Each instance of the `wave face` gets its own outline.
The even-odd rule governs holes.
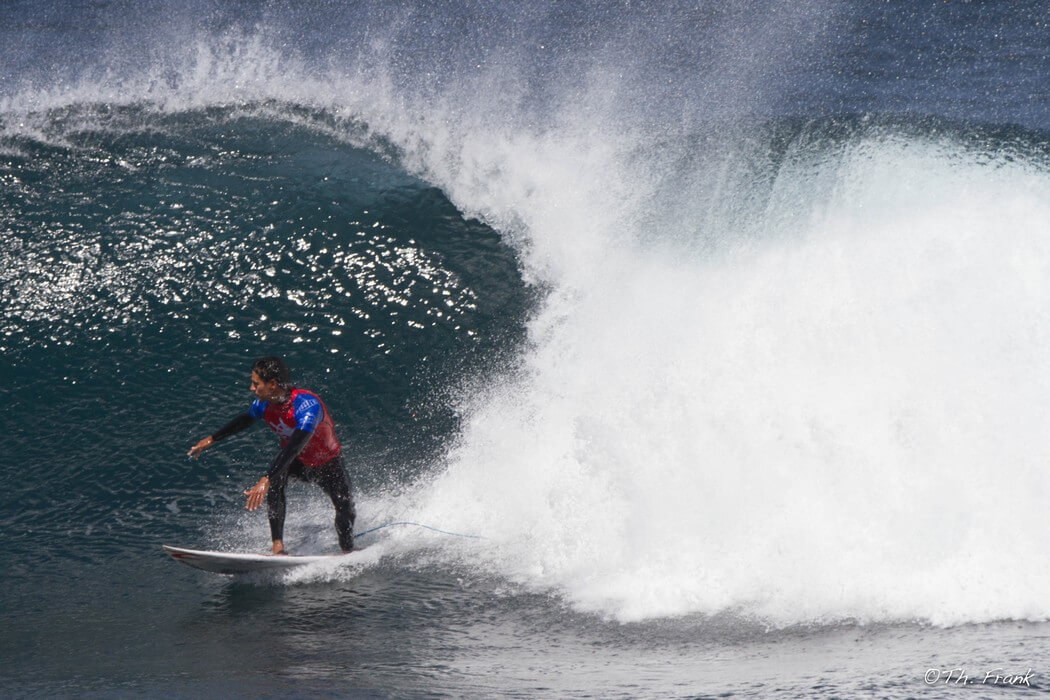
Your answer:
[[[1046,618],[1050,566],[1032,559],[1048,488],[1048,289],[1050,197],[1046,107],[1030,89],[1048,59],[1032,47],[1031,12],[969,5],[903,13],[831,3],[804,3],[773,17],[755,7],[642,10],[598,4],[517,8],[365,5],[348,11],[322,3],[323,13],[274,4],[221,13],[168,9],[147,23],[134,6],[119,4],[70,20],[56,3],[47,20],[14,5],[3,60],[23,69],[0,89],[3,201],[2,354],[20,373],[11,396],[39,390],[61,424],[90,419],[94,399],[144,419],[151,431],[202,432],[224,410],[244,364],[264,345],[290,354],[356,437],[366,519],[394,516],[487,535],[484,543],[449,541],[426,562],[559,597],[576,609],[623,621],[730,613],[777,625],[916,619],[940,624]],[[38,482],[6,494],[9,528],[55,512],[54,532],[99,526],[150,488],[161,492],[130,526],[129,541],[193,532],[210,499],[226,499],[209,474],[162,467],[139,477],[144,462],[164,464],[174,447],[153,437],[137,453],[110,463],[105,483],[135,481],[136,489],[103,488],[71,515],[61,493],[42,496],[32,512],[15,509]],[[119,441],[86,429],[71,433],[73,461],[57,477],[74,483]],[[54,449],[24,437],[24,454],[41,465],[56,461]],[[32,42],[32,61],[18,53],[35,31],[79,37],[75,42]],[[1010,52],[966,27],[1000,26]],[[910,47],[932,51],[882,51],[887,35]],[[218,462],[229,471],[248,460],[243,451]],[[407,533],[394,540],[409,548],[432,542]],[[196,406],[188,418],[154,405]],[[57,379],[88,379],[81,395]],[[165,507],[173,517],[159,523],[148,513]]]

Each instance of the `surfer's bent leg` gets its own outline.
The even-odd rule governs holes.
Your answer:
[[[354,546],[353,527],[356,515],[352,496],[350,480],[340,456],[317,468],[316,480],[332,501],[336,511],[335,524],[340,546],[346,552],[352,551]]]
[[[299,460],[294,460],[286,470],[280,470],[276,473],[271,475],[269,487],[267,494],[267,508],[272,540],[283,540],[283,528],[286,512],[286,504],[285,489],[289,476],[296,476],[301,478],[303,466]]]

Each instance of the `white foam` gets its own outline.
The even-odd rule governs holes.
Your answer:
[[[1042,527],[1048,451],[1047,288],[1050,176],[1033,166],[979,163],[956,146],[909,141],[863,143],[843,156],[780,173],[766,211],[753,214],[763,237],[709,256],[647,227],[647,218],[731,227],[688,205],[671,212],[646,209],[662,199],[645,167],[631,168],[629,145],[592,122],[584,128],[569,120],[535,136],[479,131],[423,169],[462,206],[515,233],[529,278],[552,286],[551,296],[530,324],[530,344],[521,374],[476,401],[446,471],[423,491],[416,519],[456,530],[486,533],[498,542],[480,555],[470,543],[464,558],[530,589],[555,591],[579,608],[624,620],[734,610],[783,625],[844,619],[920,619],[943,625],[1003,618],[1045,619],[1050,566],[1034,555]]]
[[[538,221],[529,238],[535,259],[572,247],[571,265],[542,267],[557,289],[530,327],[532,343],[521,375],[476,402],[448,468],[430,487],[419,518],[489,533],[499,542],[482,556],[483,565],[533,589],[555,589],[578,607],[624,620],[734,610],[780,624],[848,619],[918,619],[947,624],[1003,618],[1045,619],[1050,612],[1042,594],[1050,580],[1050,565],[1036,555],[1048,485],[1050,373],[1047,368],[1050,177],[1042,168],[971,158],[960,146],[880,138],[856,145],[840,159],[780,173],[782,195],[757,221],[768,226],[765,238],[709,256],[636,225],[639,244],[627,244],[600,196],[559,184],[549,203],[533,195],[529,207],[555,213],[570,192],[581,197],[574,219],[585,229],[579,249],[556,223]],[[701,217],[685,205],[678,218]],[[624,174],[608,167],[583,173]]]

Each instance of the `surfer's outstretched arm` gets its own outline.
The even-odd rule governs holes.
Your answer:
[[[246,506],[247,510],[254,510],[260,506],[272,484],[275,489],[270,501],[279,499],[283,501],[283,489],[288,477],[288,471],[291,464],[306,446],[314,432],[296,428],[287,442],[281,449],[271,464],[266,476],[262,477],[256,485],[243,493],[248,497]]]
[[[267,475],[271,481],[282,477],[286,479],[289,467],[306,446],[313,434],[313,431],[296,428],[271,464]]]
[[[248,413],[244,413],[239,415],[225,425],[212,435],[201,440],[192,447],[187,454],[191,457],[197,458],[203,450],[209,448],[215,443],[223,439],[246,429],[252,425],[255,419]]]

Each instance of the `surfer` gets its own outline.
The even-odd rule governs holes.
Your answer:
[[[340,546],[345,553],[352,551],[355,513],[349,478],[341,458],[341,446],[335,434],[334,422],[320,398],[312,392],[291,385],[289,368],[280,357],[270,356],[255,360],[251,370],[251,390],[257,397],[246,412],[236,417],[212,435],[200,440],[189,450],[188,455],[195,459],[206,449],[223,439],[246,429],[261,419],[279,436],[281,448],[266,474],[254,486],[243,493],[247,496],[246,509],[254,511],[266,500],[274,554],[285,554],[283,531],[286,507],[285,488],[289,477],[319,485],[331,499],[336,511],[335,524]]]

